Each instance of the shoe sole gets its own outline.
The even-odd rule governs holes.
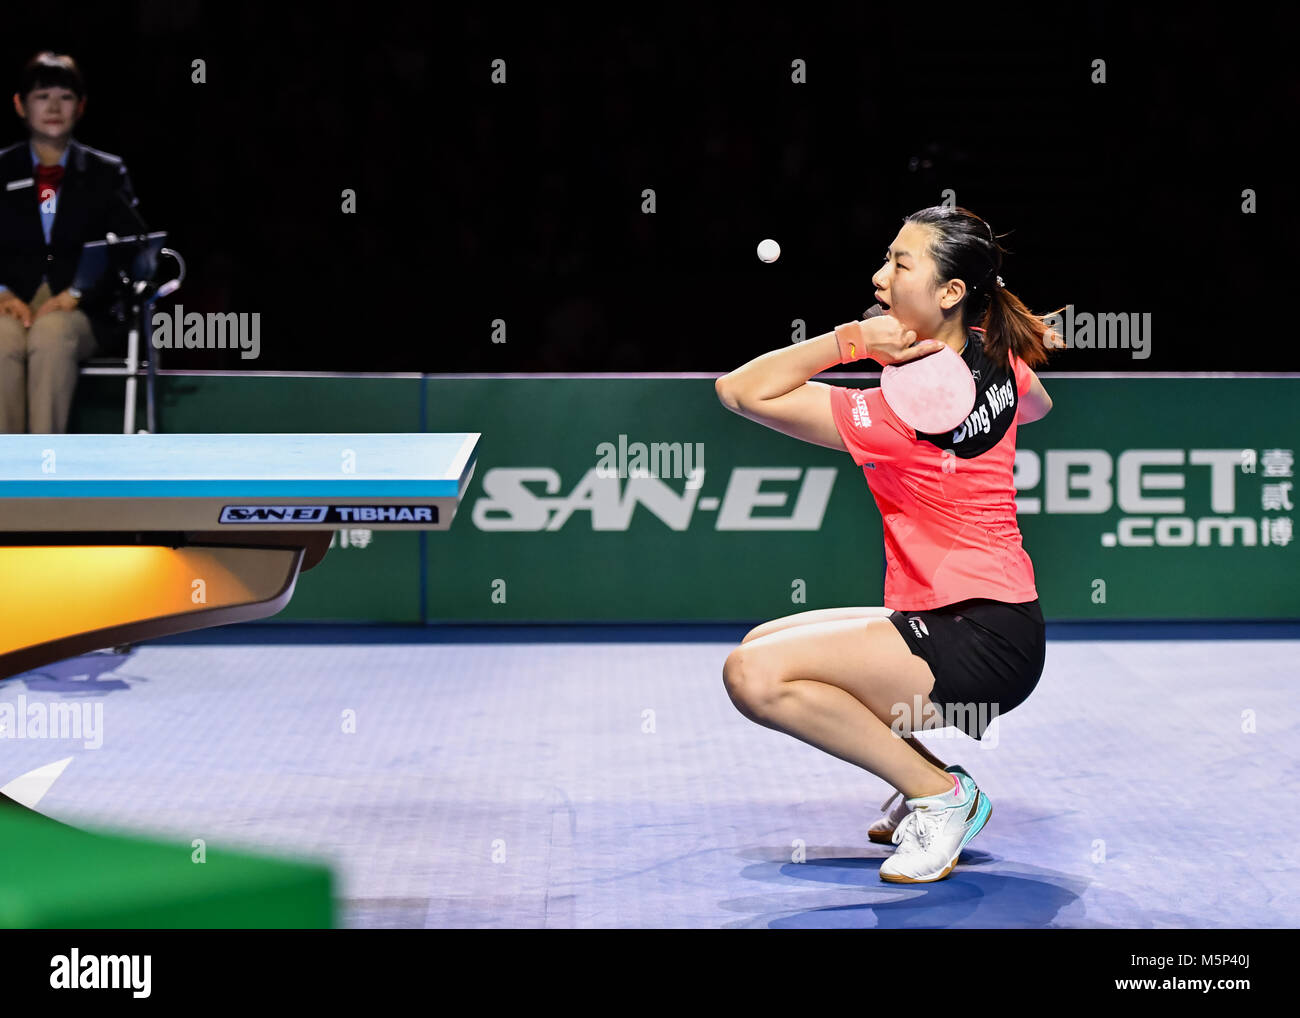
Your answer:
[[[992,813],[992,806],[987,797],[982,797],[989,807],[976,827],[970,832],[958,849],[956,854],[942,871],[937,876],[914,878],[903,875],[880,873],[881,881],[900,883],[917,883],[934,882],[946,878],[956,866],[963,849],[983,828],[987,823]]]

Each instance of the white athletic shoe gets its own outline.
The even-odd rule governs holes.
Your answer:
[[[955,775],[961,787],[962,799],[956,802],[954,793],[908,799],[912,809],[895,830],[892,840],[900,846],[880,867],[880,879],[889,882],[915,883],[936,881],[946,877],[955,867],[963,847],[982,829],[991,814],[991,803],[967,774],[960,772]]]
[[[902,792],[896,791],[881,805],[882,815],[868,829],[868,839],[874,843],[883,844],[892,844],[894,831],[911,810]],[[944,769],[950,773],[966,773],[960,765],[950,765]],[[896,799],[898,800],[891,810],[889,805]]]

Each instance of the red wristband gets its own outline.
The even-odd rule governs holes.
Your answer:
[[[834,330],[840,354],[840,364],[849,363],[866,357],[866,343],[861,331],[861,322],[854,321],[836,327]]]

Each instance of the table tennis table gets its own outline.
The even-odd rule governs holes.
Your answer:
[[[290,601],[298,574],[322,560],[334,530],[358,526],[373,530],[447,530],[473,477],[480,433],[394,434],[181,434],[0,436],[0,680],[91,650],[273,615]]]

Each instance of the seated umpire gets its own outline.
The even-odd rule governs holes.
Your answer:
[[[85,111],[86,95],[81,73],[71,57],[42,51],[25,64],[13,102],[18,116],[24,120],[30,138],[0,151],[0,361],[0,433],[65,433],[80,362],[91,356],[111,332],[110,295],[102,285],[85,295],[72,286],[83,242],[103,239],[109,231],[123,236],[139,232],[132,211],[136,201],[122,159],[72,140],[72,130]]]

